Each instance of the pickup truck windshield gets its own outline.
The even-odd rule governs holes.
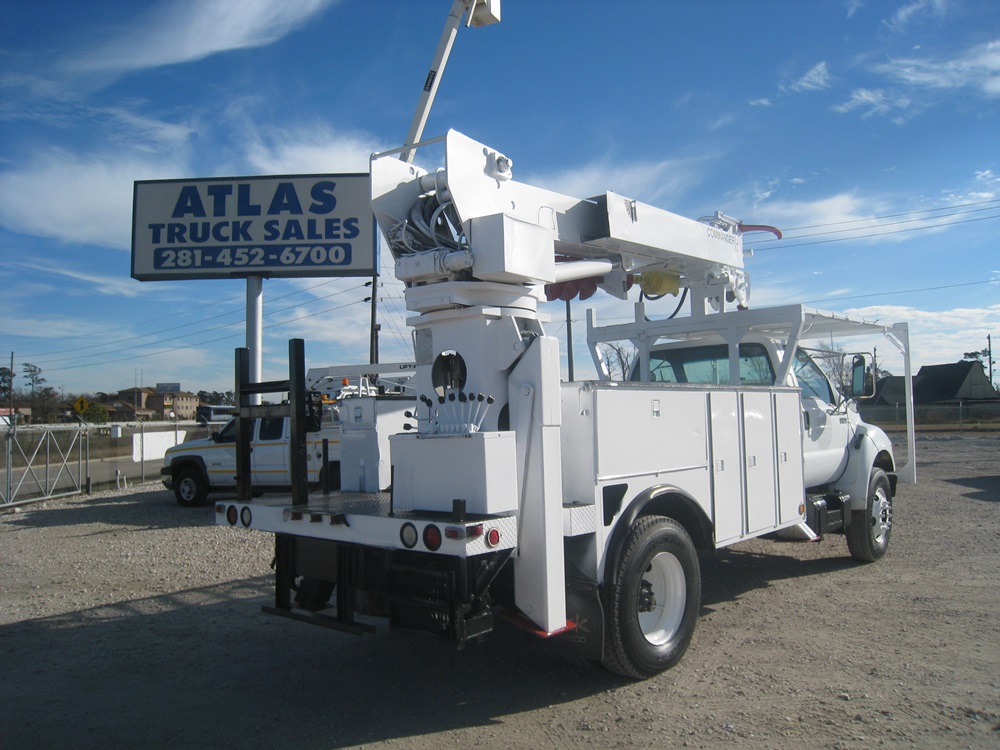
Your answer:
[[[218,442],[235,442],[236,438],[236,420],[232,418],[218,433]]]
[[[710,384],[727,384],[729,380],[729,365],[727,344],[715,345],[654,351],[650,353],[651,381],[656,382]],[[766,349],[762,344],[748,343],[739,346],[740,364],[740,383],[746,385],[774,385],[775,374]],[[631,378],[634,382],[639,380],[639,370],[635,367]]]

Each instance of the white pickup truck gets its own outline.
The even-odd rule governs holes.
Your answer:
[[[404,382],[412,372],[412,365],[403,364],[333,367],[310,370],[306,378],[313,389],[322,391],[324,403],[321,428],[307,435],[307,480],[310,485],[331,490],[367,486],[383,488],[389,486],[388,435],[403,429],[405,410],[412,407],[413,399],[404,393]],[[209,438],[188,441],[167,450],[161,475],[164,486],[174,491],[178,503],[186,508],[204,505],[211,491],[235,491],[237,483],[236,456],[236,421],[232,420]],[[288,490],[291,485],[289,451],[291,439],[289,417],[261,417],[253,420],[251,436],[251,474],[254,493]],[[327,460],[324,465],[324,442]]]
[[[208,438],[189,441],[167,449],[161,474],[164,486],[174,491],[178,503],[185,507],[201,506],[207,501],[208,493],[215,490],[234,490],[236,486],[236,421],[232,420]],[[256,492],[286,489],[291,485],[288,471],[289,421],[286,417],[254,419],[252,438],[252,482]],[[308,443],[308,475],[310,484],[323,484],[325,478],[322,460],[322,444],[325,439],[328,445],[328,469],[333,489],[339,489],[339,471],[341,427],[331,414],[319,432],[310,433]]]

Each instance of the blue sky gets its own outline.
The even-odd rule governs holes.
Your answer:
[[[721,210],[746,222],[776,225],[786,231],[783,241],[748,235],[751,306],[796,302],[910,325],[915,365],[957,361],[1000,329],[1000,4],[992,0],[612,2],[608,0],[503,0],[501,24],[460,31],[425,133],[428,138],[454,128],[513,157],[516,179],[584,198],[611,190],[693,218]],[[167,178],[365,171],[370,152],[401,146],[451,1],[221,0],[145,2],[41,0],[5,4],[0,32],[0,364],[38,364],[50,385],[78,394],[175,381],[188,390],[232,388],[232,352],[244,339],[245,286],[242,280],[139,282],[130,278],[132,181]],[[368,361],[368,305],[362,279],[266,280],[264,377],[284,377],[288,337],[303,337],[309,366]],[[387,273],[380,291],[383,362],[410,357],[401,288]],[[632,304],[595,298],[602,322],[628,318]],[[901,372],[889,344],[878,347],[888,369]],[[582,333],[586,306],[577,302],[573,312]],[[577,373],[590,362],[580,341]],[[564,306],[547,305],[558,322]],[[563,322],[548,328],[563,337]]]

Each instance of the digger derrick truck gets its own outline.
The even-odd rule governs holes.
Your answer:
[[[371,618],[387,618],[390,626],[434,632],[460,645],[489,633],[500,615],[572,653],[634,678],[650,677],[680,660],[694,634],[701,594],[698,553],[774,532],[804,537],[844,532],[852,556],[870,562],[884,555],[891,536],[893,498],[898,478],[915,481],[913,457],[900,469],[885,433],[860,421],[855,404],[833,389],[799,342],[832,334],[883,333],[902,350],[909,375],[907,326],[864,322],[793,305],[770,310],[747,309],[749,288],[743,261],[742,224],[720,213],[697,222],[610,192],[583,200],[516,182],[510,157],[452,130],[443,139],[446,166],[430,173],[395,157],[399,151],[374,155],[371,161],[372,208],[395,258],[395,276],[404,282],[416,363],[414,429],[390,436],[392,488],[360,487],[360,491],[219,503],[218,523],[272,532],[276,538],[274,614],[357,633],[375,629]],[[596,380],[561,382],[558,340],[546,334],[537,308],[545,289],[563,291],[592,284],[624,300],[630,287],[686,289],[691,301],[691,317],[650,321],[641,298],[632,323],[601,327],[591,310],[587,334],[600,375]],[[601,341],[632,341],[639,361],[626,382],[609,380],[596,350]],[[857,391],[863,389],[865,362],[853,366]]]

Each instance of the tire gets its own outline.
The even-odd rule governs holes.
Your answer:
[[[891,485],[885,472],[876,466],[871,473],[865,511],[854,511],[846,533],[849,551],[856,560],[867,562],[873,562],[881,558],[887,550],[891,535],[893,511]]]
[[[197,468],[185,468],[177,476],[174,482],[175,496],[179,504],[184,507],[196,507],[204,505],[207,500],[208,486],[201,473]]]
[[[603,665],[610,670],[629,677],[640,679],[651,677],[674,666],[683,656],[693,636],[700,608],[701,592],[700,568],[694,544],[684,528],[674,520],[660,516],[643,516],[633,524],[617,564],[615,582],[606,586],[605,601],[606,629]]]

